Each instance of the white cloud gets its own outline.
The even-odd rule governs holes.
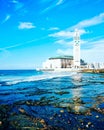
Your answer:
[[[34,23],[28,22],[20,22],[19,26],[17,27],[20,29],[31,29],[36,27],[32,24]]]
[[[0,60],[2,60],[6,59],[11,55],[10,51],[9,51],[5,49],[0,48],[0,55],[1,59]]]
[[[52,30],[59,30],[59,28],[57,27],[50,27],[52,28],[47,29],[51,31]]]
[[[85,59],[86,61],[90,63],[93,62],[104,62],[104,42],[103,44],[99,44],[98,42],[98,44],[93,47],[94,48],[86,49],[87,50],[83,49],[81,51],[81,58]]]
[[[57,37],[58,38],[59,37],[64,38],[62,37],[66,38],[70,38],[73,37],[73,32],[67,31],[62,31],[55,33],[48,35],[52,37]]]
[[[4,23],[8,21],[10,19],[11,15],[9,14],[8,13],[2,23]]]
[[[100,24],[104,22],[104,13],[103,13],[99,14],[99,15],[87,20],[84,20],[73,26],[66,29],[62,31],[57,32],[57,33],[50,34],[49,36],[59,38],[68,38],[68,39],[73,37],[73,33],[72,30],[73,32],[75,28],[78,28],[79,30],[80,35],[82,35],[86,33],[90,33],[88,32],[86,32],[85,29],[81,29],[83,28],[96,25]]]
[[[55,37],[60,39],[64,39],[62,38],[67,39],[73,38],[74,33],[74,29],[73,32],[67,29],[62,31],[61,31],[51,34],[48,35],[51,37]],[[80,29],[79,31],[80,35],[82,35],[86,33],[87,33],[84,29]]]
[[[65,0],[57,0],[59,1],[55,4],[57,5],[61,5],[64,1]]]
[[[17,2],[19,1],[15,0],[10,1],[13,3],[19,3]]]
[[[92,40],[88,41],[83,41],[84,43],[88,43],[87,44],[86,48],[81,47],[81,58],[85,60],[85,61],[89,63],[96,62],[104,62],[104,39],[95,40],[94,38],[94,40],[90,41]],[[73,50],[74,49],[68,48],[66,49],[57,49],[57,54],[64,55],[73,55]],[[63,42],[61,40],[58,42]],[[89,48],[87,48],[88,45]],[[71,47],[73,48],[73,46]]]
[[[64,40],[59,40],[54,43],[63,44],[61,45],[66,44],[68,43]]]
[[[104,23],[104,13],[102,13],[97,16],[93,17],[90,19],[84,20],[73,26],[68,29],[82,28],[88,27],[96,25],[103,23]]]
[[[22,9],[24,5],[22,2],[16,1],[18,2],[15,1],[14,5],[15,3],[15,11]]]
[[[71,55],[72,57],[73,54],[72,49],[67,49],[63,50],[61,49],[57,49],[56,53],[57,51],[57,54],[62,55]]]
[[[42,12],[41,13],[44,13],[60,5],[62,5],[64,3],[65,0],[54,0],[53,2],[52,0],[43,0],[41,1],[42,4],[45,4],[48,5],[48,6],[46,6],[46,8],[42,10]],[[49,6],[50,5],[50,6]]]
[[[66,46],[66,47],[73,46],[73,41],[72,40],[70,41],[65,40],[61,39],[62,40],[57,40],[55,43]]]
[[[47,36],[45,37],[45,36],[38,39],[33,39],[25,42],[17,43],[13,44],[13,45],[2,48],[0,48],[0,50],[1,52],[7,50],[12,49],[17,47],[26,45],[27,44],[33,43],[37,41],[42,40],[47,38]]]

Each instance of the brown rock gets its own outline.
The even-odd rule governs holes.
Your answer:
[[[40,123],[44,123],[43,124],[46,122],[42,119],[41,118]]]
[[[2,125],[2,121],[0,121],[0,127]]]
[[[24,109],[20,108],[19,111],[22,113],[26,113]]]

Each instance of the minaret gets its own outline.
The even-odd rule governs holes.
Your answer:
[[[78,29],[75,29],[74,38],[74,45],[73,52],[74,66],[75,68],[79,68],[80,66],[80,35]]]

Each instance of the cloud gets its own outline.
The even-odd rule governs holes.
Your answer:
[[[70,39],[73,38],[74,33],[74,29],[73,31],[71,31],[68,29],[61,31],[51,34],[49,34],[49,37],[54,37],[60,39],[64,39],[62,38],[66,39]],[[83,29],[79,29],[79,30],[80,35],[84,35],[82,34],[88,33]]]
[[[92,48],[88,49],[82,49],[81,52],[81,58],[85,59],[86,61],[90,63],[95,62],[104,62],[104,40],[103,43],[99,43],[93,46]]]
[[[13,3],[19,3],[17,2],[19,1],[15,0],[10,1]]]
[[[92,26],[97,25],[103,23],[104,23],[104,13],[102,13],[97,16],[95,16],[90,19],[84,20],[73,26],[68,29],[80,28],[83,28]]]
[[[62,4],[64,1],[65,0],[58,0],[56,4],[57,6]]]
[[[102,13],[97,16],[95,16],[90,19],[84,20],[80,22],[73,26],[61,31],[51,34],[49,34],[49,37],[52,37],[56,38],[56,42],[55,43],[68,45],[68,41],[64,41],[67,40],[71,40],[69,39],[73,38],[74,32],[73,32],[75,28],[78,28],[80,35],[82,35],[90,32],[88,30],[87,32],[84,28],[91,26],[97,25],[103,23],[104,21],[104,13]],[[91,47],[90,45],[90,49],[93,45],[93,44],[97,44],[89,40],[85,41],[86,40],[82,40],[81,43],[82,44],[90,43]],[[85,47],[88,48],[88,46]]]
[[[2,24],[6,22],[10,19],[11,15],[9,14],[7,14],[5,18],[2,23]]]
[[[4,60],[6,57],[6,59],[11,55],[10,51],[9,51],[5,49],[0,48],[0,54],[1,60]]]
[[[24,7],[24,3],[23,3],[16,0],[12,0],[14,1],[10,1],[14,4],[15,10],[16,11],[22,9]]]
[[[19,26],[17,27],[20,29],[31,29],[37,27],[32,24],[34,23],[29,22],[20,22]]]
[[[17,43],[16,43],[13,45],[2,48],[0,48],[0,50],[1,52],[7,50],[21,46],[23,46],[27,44],[33,43],[37,41],[42,40],[47,38],[47,36],[43,36],[45,37],[42,37],[38,39],[33,39],[25,42]]]
[[[61,49],[57,49],[56,53],[60,55],[71,55],[72,57],[73,54],[72,49],[67,49],[63,50]]]
[[[52,30],[59,30],[59,28],[57,27],[50,27],[52,28],[47,29],[51,31]]]
[[[69,47],[73,46],[73,41],[71,40],[72,41],[66,40],[60,39],[62,40],[58,40],[54,42],[57,44],[59,44],[64,46],[65,47]]]
[[[84,20],[78,23],[77,24],[66,29],[58,32],[57,33],[49,34],[50,37],[63,38],[68,38],[69,39],[73,37],[73,33],[72,30],[73,32],[75,28],[78,28],[79,30],[80,35],[82,35],[86,33],[89,33],[88,31],[86,32],[86,30],[84,28],[91,26],[97,25],[103,23],[104,23],[104,13],[102,13],[97,16],[95,16],[90,19]]]
[[[89,63],[96,62],[104,62],[104,39],[100,39],[96,40],[94,39],[89,40],[91,41],[83,41],[87,43],[88,46],[88,43],[90,47],[87,47],[87,46],[83,48],[82,46],[81,48],[81,58],[85,60],[85,61]],[[73,49],[69,48],[65,49],[57,49],[57,54],[64,55],[73,55]]]
[[[44,5],[45,4],[49,6],[45,6],[47,7],[41,11],[43,12],[40,13],[44,13],[58,6],[62,5],[65,1],[66,0],[53,0],[55,1],[49,0],[43,0],[41,1]]]
[[[51,34],[49,34],[50,37],[54,37],[61,38],[59,37],[64,38],[69,38],[73,37],[73,32],[67,31],[59,31],[59,32]]]

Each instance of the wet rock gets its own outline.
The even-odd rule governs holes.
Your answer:
[[[60,113],[64,113],[64,110],[60,110]]]
[[[96,114],[96,118],[99,118],[98,114],[97,116]]]
[[[0,121],[0,127],[2,125],[2,121]]]
[[[88,125],[91,125],[93,123],[89,122],[88,121]]]
[[[10,117],[9,121],[10,119],[10,124],[11,128],[18,129],[30,129],[28,130],[32,129],[30,130],[34,129],[32,130],[38,130],[39,128],[39,130],[43,129],[47,127],[44,119],[37,118],[33,118],[26,115],[22,115],[20,114],[13,117]]]
[[[13,104],[15,105],[23,105],[27,102],[23,101],[18,101]]]
[[[53,117],[50,117],[50,120],[53,120]]]
[[[11,110],[12,106],[13,105],[0,105],[0,129],[2,130],[6,130],[8,128],[9,122],[8,120],[9,116],[9,111]]]
[[[58,91],[60,92],[56,92],[54,93],[60,95],[69,94],[69,92],[65,91]]]
[[[86,127],[88,128],[89,126],[87,123]]]
[[[86,114],[88,110],[87,108],[78,104],[70,104],[67,108],[68,112],[72,112],[76,114]]]
[[[42,118],[40,121],[41,123],[45,123],[45,122]]]
[[[26,114],[26,111],[24,109],[20,108],[19,107],[19,111],[24,114]]]
[[[90,110],[91,109],[87,110],[86,115],[91,116],[92,116],[92,114]]]

